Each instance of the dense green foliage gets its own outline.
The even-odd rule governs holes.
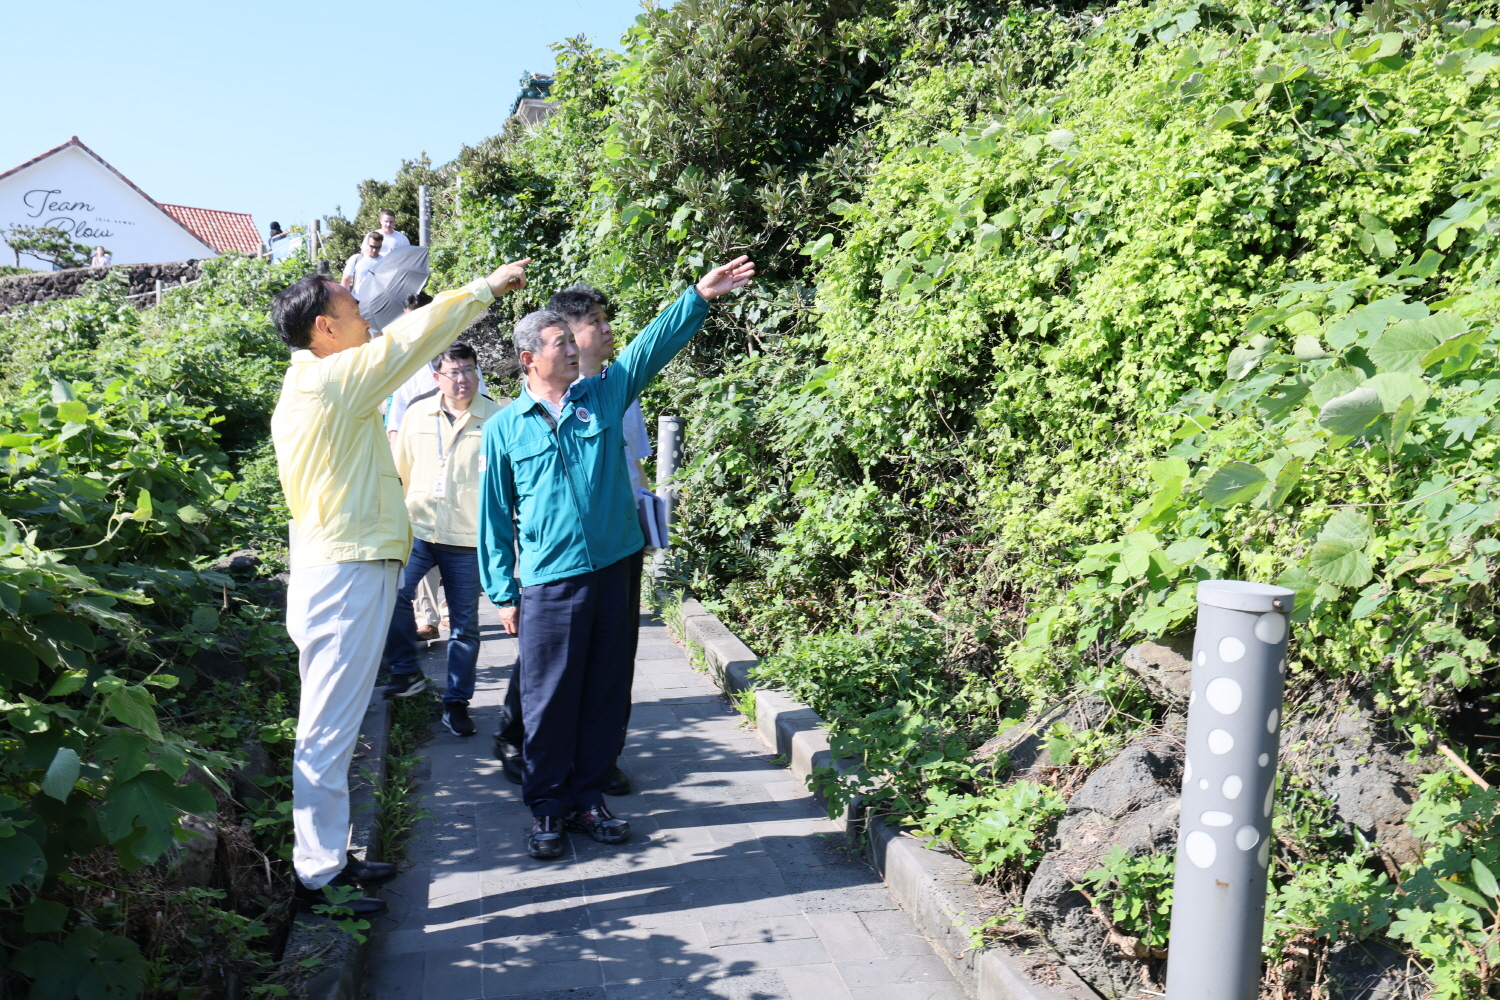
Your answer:
[[[245,847],[284,861],[290,820],[274,799],[285,792],[289,705],[295,702],[296,675],[285,634],[265,607],[241,594],[236,579],[208,568],[222,553],[251,544],[269,553],[279,549],[274,486],[245,491],[236,468],[256,468],[285,352],[268,330],[268,298],[307,267],[305,260],[280,267],[230,257],[207,264],[204,279],[145,314],[126,304],[120,282],[97,282],[79,298],[18,309],[0,318],[0,530],[0,712],[0,916],[12,975],[29,978],[34,996],[90,999],[207,990],[220,995],[265,967],[268,927],[284,913],[284,892],[255,866],[254,889],[184,889],[171,883],[172,844],[183,839],[181,812],[214,815],[226,807],[250,811],[225,818],[234,831],[246,820]],[[247,743],[261,743],[281,768],[258,803],[231,805],[224,779]],[[215,682],[198,668],[200,655],[231,656],[248,670],[244,685]]]

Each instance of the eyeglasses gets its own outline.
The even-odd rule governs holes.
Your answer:
[[[451,380],[469,379],[476,377],[477,373],[476,368],[464,368],[449,372],[440,371],[436,373]]]

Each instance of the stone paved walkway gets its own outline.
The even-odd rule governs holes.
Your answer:
[[[412,866],[382,892],[392,912],[377,922],[364,994],[373,1000],[468,1000],[512,996],[544,1000],[962,1000],[966,996],[864,860],[843,850],[842,834],[702,673],[695,671],[660,621],[642,616],[630,740],[622,763],[638,785],[635,795],[610,800],[613,809],[631,822],[635,837],[626,845],[606,848],[577,833],[565,858],[546,864],[530,860],[523,849],[530,814],[491,756],[491,737],[515,657],[515,641],[504,636],[493,608],[485,601],[478,687],[472,709],[480,735],[462,740],[442,729],[426,751],[420,791],[432,816],[421,824],[408,853]],[[438,643],[426,666],[434,680],[442,669]]]

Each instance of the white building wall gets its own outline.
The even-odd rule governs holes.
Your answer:
[[[76,146],[68,146],[43,160],[0,180],[0,240],[14,226],[58,226],[68,231],[76,241],[92,247],[102,245],[113,254],[114,264],[166,262],[217,256],[216,251],[205,245],[96,159]],[[48,271],[52,265],[22,254],[19,266]],[[0,264],[14,264],[14,255],[8,246],[0,246]]]

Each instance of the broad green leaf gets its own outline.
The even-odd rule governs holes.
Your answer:
[[[38,677],[38,661],[30,651],[18,643],[6,640],[0,640],[0,673],[9,681],[20,684],[34,684]]]
[[[1296,336],[1294,347],[1294,356],[1301,361],[1316,360],[1327,356],[1328,353],[1316,336],[1305,334]]]
[[[1179,541],[1174,543],[1165,550],[1166,556],[1179,566],[1186,566],[1196,562],[1210,549],[1209,539],[1193,538]]]
[[[1324,406],[1331,400],[1348,393],[1364,383],[1364,375],[1357,370],[1350,368],[1335,368],[1324,375],[1313,384],[1310,391],[1314,403],[1320,407]]]
[[[155,713],[154,698],[141,686],[126,686],[115,691],[107,697],[105,705],[110,714],[120,721],[144,733],[154,740],[160,741],[162,736]]]
[[[47,693],[47,698],[59,698],[80,690],[86,682],[88,674],[86,670],[68,670],[59,676]]]
[[[1348,511],[1339,511],[1332,516],[1320,532],[1308,558],[1309,570],[1319,581],[1340,587],[1362,587],[1370,581],[1373,571],[1368,559],[1362,550],[1369,538],[1369,522],[1363,515]]]
[[[95,648],[95,637],[93,631],[83,619],[64,613],[54,613],[41,616],[34,622],[37,628],[46,638],[59,642],[65,643],[80,649],[90,650]]]
[[[1486,910],[1490,908],[1490,904],[1483,896],[1466,886],[1445,880],[1438,880],[1436,884],[1445,892],[1454,897],[1462,900],[1482,909]]]
[[[1268,481],[1265,475],[1259,468],[1245,462],[1235,461],[1227,464],[1212,475],[1204,486],[1204,502],[1211,506],[1231,506],[1252,501]]]
[[[812,260],[818,260],[831,251],[834,237],[832,233],[826,233],[817,240],[801,249],[798,253],[809,256]]]
[[[71,384],[64,381],[54,379],[51,384],[50,398],[54,403],[61,404],[75,400],[76,396]]]
[[[60,404],[57,411],[58,419],[71,423],[83,423],[87,421],[89,414],[88,405],[82,401],[74,399]]]
[[[191,613],[191,624],[197,631],[206,633],[212,632],[218,628],[220,620],[219,612],[211,607],[198,607]]]
[[[1351,621],[1363,619],[1376,610],[1391,593],[1383,584],[1377,582],[1372,584],[1360,592],[1359,597],[1352,609],[1349,617]]]
[[[1334,434],[1349,437],[1358,437],[1377,419],[1385,412],[1379,394],[1374,388],[1362,386],[1328,402],[1322,408],[1318,418],[1318,423]]]
[[[152,498],[148,490],[141,488],[139,492],[136,507],[131,516],[134,520],[145,522],[151,520],[154,510]]]
[[[1487,337],[1487,330],[1480,328],[1451,337],[1440,344],[1421,359],[1422,370],[1431,367],[1453,356],[1459,355],[1468,347],[1481,345]]]
[[[1266,509],[1274,511],[1284,503],[1300,479],[1305,464],[1304,459],[1295,456],[1285,464],[1278,473],[1274,482],[1272,492],[1266,503]]]
[[[189,504],[179,508],[177,512],[177,517],[183,522],[189,524],[197,524],[202,523],[207,520],[207,516],[197,508]]]
[[[1438,339],[1417,322],[1405,321],[1392,327],[1383,334],[1369,352],[1369,357],[1382,371],[1418,373],[1423,367],[1422,359],[1438,345]]]
[[[34,896],[27,904],[24,911],[23,928],[29,934],[50,934],[60,932],[64,927],[70,908],[63,903]]]
[[[95,746],[94,754],[99,760],[115,760],[112,776],[116,782],[128,781],[143,771],[148,762],[147,754],[151,745],[147,738],[138,733],[128,730],[119,730]]]
[[[1274,346],[1274,341],[1263,335],[1256,335],[1249,344],[1236,347],[1231,351],[1227,364],[1227,377],[1232,380],[1243,379]]]
[[[162,854],[172,842],[172,833],[179,813],[212,813],[215,807],[212,795],[200,784],[177,785],[164,771],[143,771],[128,781],[115,784],[106,795],[105,800],[97,811],[101,829],[112,844],[131,839],[130,851],[138,861],[150,863]]]
[[[1491,871],[1482,861],[1477,858],[1472,861],[1472,870],[1475,878],[1475,882],[1480,891],[1493,900],[1500,900],[1500,885]]]
[[[1176,457],[1150,463],[1147,468],[1152,481],[1160,487],[1164,485],[1173,478],[1185,480],[1190,476],[1190,470],[1186,461],[1179,457]]]
[[[59,801],[65,801],[79,778],[80,769],[80,759],[75,750],[59,746],[41,784],[41,791]]]
[[[1246,120],[1253,111],[1253,102],[1235,101],[1223,105],[1216,110],[1209,120],[1208,125],[1210,129],[1223,129]]]
[[[1127,548],[1121,552],[1120,563],[1129,579],[1138,579],[1145,576],[1150,564],[1150,553],[1147,549],[1133,548]]]
[[[1404,400],[1411,399],[1415,410],[1420,410],[1426,403],[1431,393],[1431,385],[1419,375],[1405,372],[1383,372],[1369,379],[1366,384],[1366,388],[1374,389],[1379,396],[1382,407],[1386,413],[1393,413],[1397,411]]]
[[[0,889],[6,889],[15,884],[40,884],[46,869],[46,861],[40,847],[32,837],[22,832],[15,832],[11,836],[0,838]]]

